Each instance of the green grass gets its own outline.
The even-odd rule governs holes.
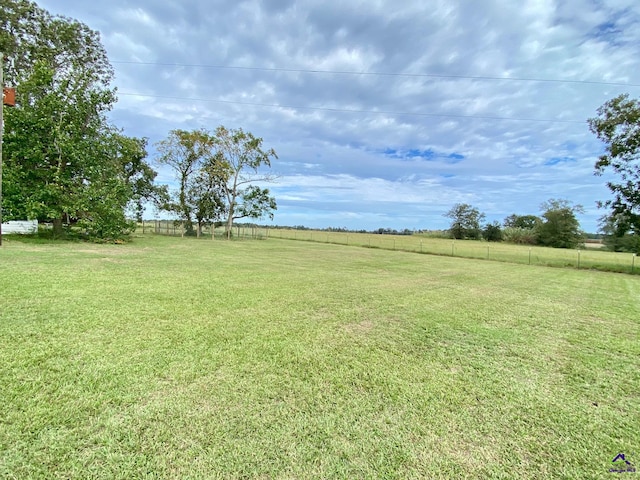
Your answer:
[[[0,251],[0,478],[608,478],[613,456],[622,451],[636,465],[640,465],[640,277],[583,270],[561,269],[286,240],[232,242],[147,236],[126,245],[24,243],[11,238]]]
[[[376,248],[440,255],[534,265],[580,268],[625,273],[640,273],[640,262],[633,254],[611,252],[589,245],[585,249],[577,250],[497,243],[472,240],[454,240],[421,235],[381,235],[366,233],[327,232],[310,230],[262,229],[261,234],[269,237]]]
[[[453,240],[420,235],[387,235],[280,229],[261,229],[261,235],[270,237],[368,247],[374,248],[488,260],[523,264],[590,269],[640,274],[640,262],[633,254],[611,252],[591,246],[581,250],[563,249],[468,240]],[[246,234],[250,235],[250,229],[246,229]]]

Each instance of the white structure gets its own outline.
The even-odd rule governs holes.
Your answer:
[[[2,234],[26,234],[37,233],[38,229],[38,224],[37,220],[27,220],[23,221],[10,221],[2,224]]]

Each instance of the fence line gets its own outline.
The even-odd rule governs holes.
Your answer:
[[[417,235],[401,235],[322,231],[287,229],[269,229],[269,237],[276,238],[337,244],[447,256],[489,260],[532,265],[570,267],[584,269],[593,269],[626,273],[640,273],[640,262],[636,265],[636,254],[612,252],[596,248],[590,248],[577,250],[498,243],[470,240],[454,240],[424,237]]]
[[[597,248],[590,248],[579,250],[553,248],[467,240],[453,240],[424,237],[417,235],[399,235],[325,231],[241,226],[233,226],[233,239],[264,239],[271,238],[353,246],[476,259],[480,259],[532,265],[578,268],[640,274],[640,261],[636,262],[636,254],[605,251]],[[184,236],[184,227],[180,222],[158,220],[139,223],[136,232],[178,236]],[[225,227],[212,228],[211,223],[203,226],[201,236],[205,238],[220,239],[225,237]]]
[[[151,233],[163,235],[184,237],[187,233],[183,222],[170,220],[146,220],[142,222],[137,222],[135,232],[144,234]],[[238,239],[258,239],[267,238],[270,230],[262,227],[234,226],[232,230],[232,237]],[[225,238],[225,227],[215,227],[213,223],[202,224],[201,231],[198,230],[197,225],[194,224],[194,229],[198,237],[214,239],[221,239]]]

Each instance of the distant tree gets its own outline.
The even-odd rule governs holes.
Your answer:
[[[195,235],[193,226],[194,216],[194,203],[204,207],[204,201],[198,188],[194,188],[197,183],[204,188],[206,181],[202,178],[196,178],[203,164],[209,164],[209,172],[211,169],[211,165],[216,163],[214,148],[214,138],[204,129],[189,131],[177,129],[170,131],[166,139],[157,143],[156,147],[159,154],[156,160],[158,164],[170,166],[174,171],[179,184],[179,189],[174,195],[174,202],[167,205],[167,209],[178,214],[185,223],[185,227],[187,235]]]
[[[187,193],[186,197],[197,224],[197,236],[201,236],[203,225],[206,223],[218,221],[226,212],[226,206],[224,198],[223,188],[226,178],[221,175],[221,169],[216,158],[211,158],[204,162],[198,171],[188,182]]]
[[[503,222],[503,226],[510,228],[533,229],[537,227],[541,223],[541,219],[537,216],[533,215],[522,215],[512,214],[505,218]]]
[[[559,248],[575,248],[584,242],[584,235],[580,228],[580,224],[576,217],[575,213],[584,213],[584,208],[580,205],[572,205],[569,201],[561,199],[551,199],[541,205],[543,222],[537,227],[538,237],[538,241],[541,245]]]
[[[623,214],[606,215],[601,218],[601,222],[600,229],[603,233],[603,243],[608,250],[619,252],[628,252],[640,254],[640,235],[630,233],[630,228],[628,224],[628,218]]]
[[[501,228],[500,223],[496,221],[496,222],[486,224],[482,232],[482,235],[485,240],[493,242],[497,242],[502,241],[503,237],[502,229]]]
[[[226,182],[221,187],[226,200],[226,236],[230,238],[234,220],[242,218],[260,218],[266,215],[273,219],[273,212],[277,208],[275,198],[271,196],[268,189],[255,184],[274,181],[272,174],[264,173],[261,169],[271,166],[271,159],[278,157],[273,149],[264,150],[262,146],[263,139],[241,129],[229,129],[219,126],[214,133],[215,154]]]
[[[470,205],[466,204],[455,204],[444,216],[452,220],[449,231],[452,237],[456,239],[479,239],[481,236],[481,229],[480,224],[484,219],[486,215]]]
[[[588,120],[590,129],[605,145],[605,153],[601,155],[595,164],[595,175],[602,175],[607,172],[611,172],[617,179],[609,181],[605,184],[614,195],[613,199],[598,202],[598,206],[609,210],[608,214],[615,226],[613,235],[621,238],[628,235],[640,236],[640,100],[629,99],[628,93],[616,97],[602,105],[597,111],[597,117]]]

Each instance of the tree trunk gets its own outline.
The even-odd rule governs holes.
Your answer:
[[[233,215],[234,211],[233,207],[230,207],[228,218],[226,224],[226,230],[225,232],[228,240],[231,238],[233,223]]]
[[[53,233],[54,237],[61,237],[63,234],[63,221],[62,217],[58,217],[58,218],[53,219]]]

